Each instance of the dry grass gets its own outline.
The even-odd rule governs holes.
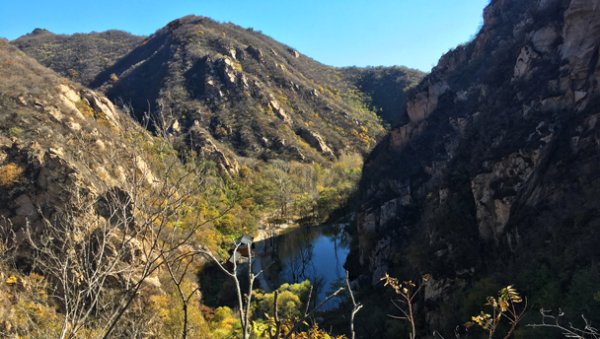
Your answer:
[[[22,177],[24,170],[23,168],[16,164],[11,162],[4,165],[0,166],[0,187],[4,187],[12,185],[16,182]]]
[[[85,101],[81,100],[76,103],[75,104],[78,110],[85,116],[89,118],[95,118],[95,113],[96,113],[92,107]]]

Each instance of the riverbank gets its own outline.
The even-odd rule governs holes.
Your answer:
[[[255,237],[254,238],[254,242],[264,241],[270,238],[276,237],[293,230],[302,226],[298,223],[291,222],[287,223],[279,223],[275,224],[271,223],[261,223],[262,227],[259,228]]]

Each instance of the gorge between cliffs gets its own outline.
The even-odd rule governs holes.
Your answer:
[[[483,12],[483,23],[474,37],[444,54],[429,73],[401,66],[341,67],[327,66],[257,30],[194,15],[180,17],[146,36],[116,30],[66,35],[39,28],[13,40],[0,39],[0,338],[579,338],[600,338],[600,41],[600,0],[491,0]]]

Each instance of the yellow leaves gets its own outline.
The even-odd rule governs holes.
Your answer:
[[[11,286],[14,285],[18,282],[18,278],[16,276],[12,275],[11,276],[7,278],[5,282],[7,282],[5,283]]]
[[[396,292],[396,293],[400,293],[398,292],[400,289],[400,284],[398,279],[396,278],[391,277],[387,272],[384,277],[380,279],[380,281],[384,281],[384,286],[389,286],[393,288]]]
[[[500,298],[504,299],[508,301],[509,300],[513,303],[521,303],[522,299],[519,294],[516,290],[512,285],[510,285],[505,288],[502,289],[500,293]]]
[[[296,334],[292,334],[290,337],[294,339],[341,339],[346,337],[340,336],[335,336],[335,337],[330,335],[325,331],[319,328],[318,325],[313,325],[308,331],[302,332]]]
[[[412,280],[404,281],[400,282],[397,278],[393,278],[386,273],[384,277],[379,280],[384,281],[384,286],[389,286],[393,289],[396,294],[407,296],[410,295],[411,290],[417,286]]]
[[[241,63],[239,61],[235,60],[231,61],[233,62],[233,67],[237,72],[241,72],[243,71],[243,67]]]
[[[471,318],[474,323],[484,328],[484,329],[488,329],[491,328],[492,323],[492,319],[491,315],[482,311],[481,311],[479,315],[473,316]]]
[[[307,280],[303,282],[292,284],[283,284],[277,289],[278,295],[277,299],[278,313],[279,317],[283,319],[292,319],[300,316],[304,307],[303,301],[308,297],[310,286],[310,282]],[[274,292],[270,293],[265,293],[259,290],[255,290],[254,297],[256,305],[256,312],[260,314],[273,314],[274,312],[273,306],[275,298]]]
[[[358,129],[354,129],[349,132],[363,144],[367,147],[371,147],[372,140],[364,126],[360,126]]]
[[[222,306],[215,309],[214,315],[209,324],[211,328],[211,338],[230,338],[235,337],[234,332],[237,327],[239,330],[240,325],[239,320],[234,312],[228,307]]]
[[[269,333],[270,334],[272,326],[274,328],[273,324],[269,323],[272,321],[266,322],[255,321],[251,323],[252,328],[251,331],[254,337],[267,337]],[[267,318],[267,320],[271,320],[269,319]]]
[[[24,129],[14,126],[16,127],[13,127],[9,128],[8,133],[9,136],[12,137],[18,137],[22,134],[23,130]]]
[[[83,100],[79,100],[79,101],[75,103],[76,108],[86,117],[90,118],[94,118],[96,113],[92,107],[85,101]]]
[[[489,296],[486,298],[486,302],[485,304],[486,306],[490,306],[497,310],[498,306],[498,303],[494,297]]]
[[[490,296],[487,297],[485,305],[491,307],[495,310],[501,312],[499,313],[507,312],[511,303],[521,303],[522,299],[519,294],[513,286],[510,285],[500,290],[498,299]]]
[[[156,314],[163,319],[167,319],[170,314],[169,310],[170,306],[170,301],[168,295],[159,294],[161,295],[153,295],[149,298],[152,311]]]
[[[501,312],[506,312],[508,309],[508,303],[505,299],[501,298],[498,301],[499,309],[500,307]]]
[[[2,279],[2,285],[4,289],[0,288],[0,325],[0,329],[8,337],[20,338],[19,334],[29,338],[45,338],[58,337],[60,326],[61,321],[60,316],[48,301],[44,283],[37,281],[39,276],[33,274],[29,276],[12,275]]]
[[[488,295],[485,305],[491,307],[495,310],[500,312],[504,312],[508,311],[512,303],[517,304],[522,302],[522,299],[514,287],[515,286],[510,285],[500,290],[499,295],[497,299]]]
[[[481,311],[480,314],[471,317],[471,321],[464,324],[468,328],[476,324],[478,325],[486,331],[489,332],[490,338],[494,335],[502,319],[505,318],[512,324],[512,331],[523,315],[526,309],[526,306],[518,313],[515,306],[523,301],[521,297],[512,284],[499,290],[498,298],[488,296],[484,305],[490,307],[492,311],[492,314]]]

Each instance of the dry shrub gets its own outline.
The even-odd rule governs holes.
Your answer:
[[[11,185],[20,179],[23,174],[24,170],[23,168],[16,164],[11,162],[4,165],[0,166],[0,187],[5,187]]]

